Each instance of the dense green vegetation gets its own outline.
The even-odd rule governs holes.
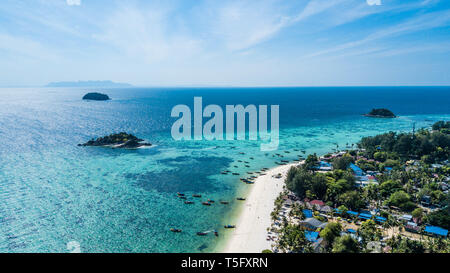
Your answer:
[[[438,121],[440,122],[436,122],[432,127],[432,130],[436,130],[446,134],[450,134],[450,121],[445,121],[447,122],[442,121]]]
[[[306,160],[307,163],[299,167],[294,167],[290,169],[287,175],[286,184],[287,188],[301,198],[318,199],[323,200],[332,204],[344,205],[351,209],[358,209],[364,206],[365,204],[355,187],[355,179],[349,170],[342,170],[338,169],[325,174],[315,172],[313,167],[318,165],[318,160],[316,155],[310,155]],[[348,167],[349,162],[344,164]]]
[[[332,155],[325,156],[333,167],[333,171],[319,171],[320,161],[316,154],[309,155],[302,166],[290,168],[286,178],[286,188],[294,193],[301,199],[320,199],[330,206],[338,208],[339,214],[334,213],[334,220],[329,222],[325,228],[317,230],[324,242],[322,252],[347,253],[379,251],[398,253],[450,252],[450,239],[426,237],[421,241],[409,239],[403,232],[405,223],[400,216],[406,213],[411,214],[420,229],[416,232],[422,233],[427,224],[450,230],[450,197],[447,190],[450,173],[448,162],[450,155],[450,122],[436,122],[430,130],[422,129],[414,133],[397,133],[391,132],[371,137],[363,138],[358,145],[359,149],[350,151],[331,159]],[[303,227],[291,224],[287,220],[282,225],[281,248],[291,252],[311,252],[311,244],[303,239],[304,235]],[[369,206],[379,209],[379,215],[386,218],[385,223],[375,222],[373,218],[362,222],[347,212],[349,210],[358,211]],[[349,167],[352,162],[363,170],[370,173],[377,182],[360,187],[356,187],[355,177]],[[341,235],[347,222],[358,222],[359,227],[356,232],[357,239],[352,235]],[[383,229],[397,229],[402,236],[395,236],[382,243]],[[289,213],[289,217],[304,218],[302,211],[303,207],[295,205]],[[313,217],[324,222],[328,220],[316,210]],[[283,202],[280,198],[276,203],[279,212]],[[280,214],[276,213],[272,216],[276,218]]]
[[[105,94],[93,92],[94,93],[89,93],[83,96],[82,100],[94,100],[101,101],[110,100],[109,96]]]
[[[360,248],[358,242],[349,235],[345,235],[345,236],[338,237],[333,244],[332,251],[332,253],[356,253],[360,252]]]
[[[439,226],[448,230],[450,230],[450,216],[449,209],[447,206],[447,208],[436,211],[431,213],[426,216],[425,221],[431,225],[438,226]]]
[[[133,135],[124,132],[120,132],[122,133],[113,134],[95,139],[91,139],[91,140],[83,144],[79,144],[78,146],[107,146],[116,145],[115,148],[137,148],[143,146],[151,146],[151,143],[143,143],[144,139],[140,139]]]
[[[384,108],[379,108],[381,109],[373,109],[365,116],[376,117],[396,117],[394,113],[393,112],[389,110]]]
[[[357,146],[366,150],[365,155],[366,157],[383,162],[390,160],[389,165],[396,166],[399,159],[403,160],[414,159],[421,159],[426,163],[433,163],[439,161],[445,160],[450,158],[450,134],[439,131],[431,131],[422,129],[415,133],[402,133],[398,134],[393,132],[383,134],[372,137],[364,137]],[[432,126],[440,128],[441,125],[435,125]]]

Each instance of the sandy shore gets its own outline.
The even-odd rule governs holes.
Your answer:
[[[266,241],[268,234],[267,229],[271,224],[271,217],[270,215],[274,208],[274,201],[282,191],[286,175],[291,166],[299,165],[299,162],[285,165],[276,167],[268,170],[266,175],[258,177],[255,181],[245,202],[234,231],[226,243],[223,252],[226,253],[261,253],[262,250],[271,248],[272,241]],[[279,173],[283,174],[283,178],[274,178]]]

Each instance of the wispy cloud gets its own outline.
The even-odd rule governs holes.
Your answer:
[[[374,32],[362,39],[349,42],[335,46],[331,48],[313,53],[306,56],[308,58],[316,57],[354,48],[357,47],[362,46],[374,41],[390,37],[416,32],[439,27],[448,26],[450,23],[450,10],[446,10],[444,11],[440,11],[424,14],[399,24],[379,30]]]
[[[231,50],[241,50],[246,49],[272,38],[284,27],[290,23],[290,18],[285,14],[283,9],[276,5],[276,1],[259,2],[249,1],[234,1],[230,2],[224,2],[224,5],[214,7],[211,13],[211,33],[220,40],[223,40],[227,48]]]
[[[81,4],[81,0],[66,0],[67,5],[72,6],[80,6]]]
[[[382,1],[380,0],[366,0],[368,5],[370,6],[377,5],[382,5]]]
[[[447,47],[450,40],[445,31],[450,25],[450,9],[445,0],[304,0],[300,1],[270,0],[230,0],[224,1],[206,0],[188,1],[178,0],[164,1],[156,0],[108,1],[108,5],[103,1],[62,0],[44,0],[34,1],[2,0],[0,7],[0,63],[3,75],[0,79],[0,83],[9,78],[20,79],[20,75],[15,75],[8,67],[16,61],[16,70],[33,76],[38,80],[51,77],[73,77],[77,79],[116,76],[117,80],[125,81],[129,78],[142,84],[173,83],[207,83],[238,84],[243,82],[257,84],[283,83],[296,84],[318,82],[322,83],[346,81],[346,71],[353,71],[355,65],[365,65],[370,69],[372,60],[385,71],[390,69],[390,56],[398,56],[397,60],[409,61],[420,67],[422,61],[408,58],[406,54],[417,53],[418,58],[434,52],[442,58],[433,58],[443,67],[450,63]],[[448,27],[443,31],[434,29],[442,27]]]
[[[202,43],[194,38],[173,30],[174,26],[170,25],[171,19],[170,9],[164,8],[155,8],[141,9],[131,6],[124,6],[106,18],[104,23],[99,25],[101,33],[94,35],[95,39],[119,49],[130,57],[134,57],[151,62],[167,59],[176,59],[191,55],[197,51]]]
[[[293,22],[304,20],[312,16],[320,14],[330,9],[343,4],[350,1],[346,0],[330,0],[326,1],[316,0],[312,0],[308,2],[306,6],[298,15],[293,18]]]

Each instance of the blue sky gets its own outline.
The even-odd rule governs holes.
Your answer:
[[[51,81],[110,80],[144,86],[307,86],[365,85],[450,85],[450,0],[267,0],[240,1],[216,0],[153,1],[75,0],[2,0],[0,6],[0,85],[43,85]]]

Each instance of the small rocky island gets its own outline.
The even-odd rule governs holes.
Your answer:
[[[144,140],[140,139],[133,135],[123,132],[116,134],[112,134],[108,136],[102,137],[95,139],[93,139],[83,144],[78,144],[78,146],[92,146],[109,147],[114,148],[135,149],[140,147],[149,146],[153,145],[150,143],[145,143]]]
[[[396,116],[393,112],[389,110],[384,108],[379,108],[381,109],[372,109],[368,114],[364,114],[364,116],[368,117],[383,118],[395,118]]]
[[[109,96],[105,94],[99,93],[93,92],[95,93],[89,93],[83,96],[83,100],[90,100],[103,101],[110,100]]]

